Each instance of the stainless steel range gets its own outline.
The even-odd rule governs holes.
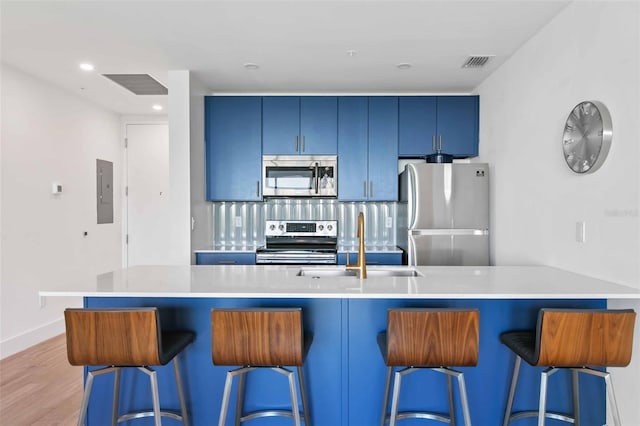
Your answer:
[[[299,221],[289,221],[267,220],[265,226],[266,245],[258,249],[256,253],[256,264],[337,264],[337,221],[333,220]]]

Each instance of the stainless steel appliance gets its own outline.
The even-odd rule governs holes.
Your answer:
[[[256,253],[256,264],[337,264],[337,221],[333,220],[299,221],[293,221],[267,220],[265,229],[266,245],[258,249]]]
[[[406,251],[409,265],[489,265],[489,169],[486,163],[417,163],[406,165],[400,177],[400,198],[398,218],[398,245]]]
[[[290,156],[264,155],[263,160],[263,197],[337,197],[337,156],[316,156],[294,155]]]

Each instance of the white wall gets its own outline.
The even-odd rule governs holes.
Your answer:
[[[68,277],[92,277],[96,274],[119,268],[121,263],[121,200],[120,183],[122,150],[120,140],[120,123],[117,115],[90,104],[76,96],[2,64],[1,99],[2,110],[1,205],[1,298],[0,357],[5,357],[40,341],[58,334],[63,330],[62,313],[64,307],[80,304],[80,300],[49,298],[44,309],[39,308],[38,289],[62,287]],[[97,225],[96,217],[96,158],[114,162],[114,223]],[[52,195],[51,186],[54,181],[63,184],[63,194]]]
[[[190,148],[191,132],[190,113],[191,103],[190,80],[190,72],[186,70],[176,70],[168,72],[168,83],[169,93],[168,100],[169,134],[170,184],[169,197],[170,211],[168,217],[172,225],[167,231],[169,235],[169,240],[173,242],[172,251],[170,255],[173,264],[187,265],[191,263],[190,223],[191,219],[190,210]]]
[[[193,226],[191,230],[191,243],[192,263],[195,263],[195,256],[192,252],[197,249],[210,248],[213,240],[212,221],[212,203],[206,201],[205,145],[204,97],[209,91],[191,74],[190,79],[190,146],[191,202],[191,217],[193,221]]]
[[[477,88],[481,99],[480,128],[480,160],[489,162],[492,169],[491,203],[492,259],[497,265],[516,264],[545,264],[640,288],[640,228],[639,223],[640,155],[640,57],[640,5],[636,2],[588,2],[572,3]],[[605,102],[612,116],[614,134],[609,156],[600,170],[588,175],[576,175],[566,166],[561,149],[562,131],[569,112],[580,101],[593,99]],[[624,425],[640,425],[640,405],[636,403],[640,384],[640,326],[637,322],[633,362],[624,372],[614,371],[614,380]],[[586,221],[586,243],[575,242],[576,221]],[[638,302],[612,301],[609,306],[640,308]]]

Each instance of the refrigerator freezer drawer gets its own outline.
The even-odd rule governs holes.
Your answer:
[[[447,233],[442,232],[436,235],[427,235],[420,233],[425,231],[411,232],[408,239],[408,265],[415,266],[439,265],[446,266],[484,266],[489,265],[489,238],[488,233],[479,235],[473,234],[461,234],[447,229]]]

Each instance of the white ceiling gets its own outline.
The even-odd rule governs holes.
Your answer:
[[[4,1],[0,2],[2,61],[78,94],[121,114],[154,114],[150,106],[156,102],[166,106],[167,96],[136,96],[105,78],[101,74],[147,73],[167,85],[168,70],[189,70],[214,93],[469,93],[526,41],[570,3],[564,0],[434,1],[243,1],[92,1]],[[461,65],[468,55],[497,55],[482,69],[462,69]],[[78,64],[84,60],[93,63],[97,69],[90,73],[79,70]],[[247,70],[242,65],[249,62],[259,64],[258,70]],[[412,63],[411,69],[401,70],[395,66],[400,63]],[[347,50],[356,50],[355,56],[348,55]]]

